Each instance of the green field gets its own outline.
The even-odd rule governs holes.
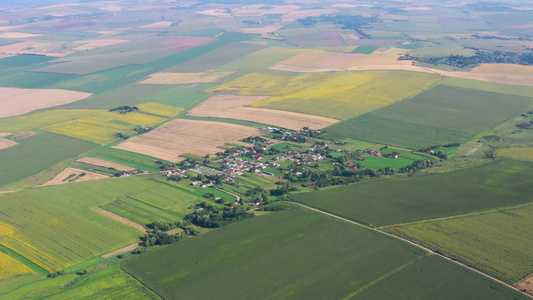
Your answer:
[[[63,106],[60,108],[77,109],[109,109],[125,105],[135,105],[147,102],[149,101],[145,100],[153,95],[167,91],[175,87],[174,85],[169,85],[129,84],[100,94],[94,95],[86,99],[78,101]]]
[[[57,292],[47,295],[40,299],[104,299],[130,299],[134,300],[139,299],[162,299],[145,286],[118,268],[116,267],[110,267],[86,276],[81,280],[75,284],[67,287]]]
[[[364,46],[360,46],[354,49],[351,53],[367,54],[371,54],[372,53],[376,50],[380,48],[376,46],[366,45]]]
[[[524,238],[533,234],[531,223],[533,216],[533,206],[529,205],[524,207],[501,210],[494,212],[425,223],[394,227],[386,229],[392,233],[407,237],[428,246],[465,263],[508,282],[513,283],[520,281],[533,272],[533,255],[531,251],[533,244],[533,239]]]
[[[57,75],[62,77],[58,77],[56,81],[42,87],[51,88],[66,89],[85,92],[98,93],[103,93],[131,83],[155,72],[160,69],[153,67],[138,65],[126,65],[114,68],[81,76],[76,76],[69,79],[63,75]],[[42,73],[48,76],[56,75],[51,73]],[[36,86],[28,85],[28,87],[34,87]]]
[[[209,187],[205,187],[207,188],[199,188],[195,190],[195,191],[191,193],[203,199],[204,200],[203,196],[207,193],[211,193],[218,197],[223,198],[230,201],[230,202],[234,202],[237,200],[235,196],[231,195],[219,190]]]
[[[405,167],[411,165],[414,161],[410,159],[402,157],[399,157],[395,159],[386,157],[378,157],[371,155],[364,155],[365,161],[352,160],[352,162],[360,164],[363,166],[374,169],[386,168],[387,167],[397,169]]]
[[[181,85],[177,86],[165,91],[160,92],[156,94],[151,95],[144,98],[147,101],[173,106],[180,107],[188,109],[193,107],[209,96],[209,94],[202,91],[208,88],[215,86],[215,84],[200,84],[198,85]]]
[[[125,262],[122,267],[165,299],[256,299],[260,298],[281,299],[291,298],[308,299],[340,299],[391,271],[418,259],[424,252],[412,246],[348,223],[292,205],[287,205],[287,210],[238,222],[191,239],[184,240]]]
[[[330,126],[326,130],[330,133],[346,137],[352,137],[390,145],[394,145],[417,149],[434,145],[453,143],[462,143],[472,139],[475,135],[487,131],[529,108],[532,103],[531,98],[505,94],[501,94],[446,85],[439,85],[429,90],[416,96],[358,117]]]
[[[252,44],[240,42],[233,43],[229,43],[195,58],[189,60],[181,64],[169,68],[164,71],[169,72],[202,72],[208,70],[215,69],[220,66],[240,58],[244,56],[264,48],[264,47]]]
[[[157,158],[155,158],[141,154],[131,152],[119,149],[110,148],[106,148],[91,156],[92,157],[101,159],[109,161],[138,169],[146,170],[150,172],[158,172],[160,164],[155,163],[158,161],[169,163],[170,162],[163,161]]]
[[[137,241],[141,232],[96,212],[92,208],[112,203],[118,199],[122,199],[143,210],[142,215],[138,210],[131,207],[121,207],[135,219],[145,218],[154,221],[160,216],[174,220],[178,219],[177,214],[189,212],[188,208],[191,204],[199,202],[198,198],[169,186],[138,176],[120,178],[40,188],[13,193],[1,194],[0,209],[0,225],[3,229],[0,238],[0,244],[9,248],[47,270],[58,270],[80,263]],[[169,212],[162,211],[169,208]]]
[[[162,183],[152,181],[153,183],[151,186],[146,188],[139,192],[127,194],[129,200],[139,201],[148,205],[166,210],[179,215],[184,215],[192,211],[191,206],[201,201],[198,197],[173,186]]]
[[[479,274],[475,273],[435,255],[431,255],[423,258],[410,265],[349,299],[357,300],[364,299],[372,300],[377,299],[391,299],[402,300],[425,299],[441,300],[454,299],[492,299],[496,300],[501,299],[528,299],[530,298],[516,291],[495,282]]]
[[[43,63],[54,59],[53,57],[49,57],[40,55],[15,55],[17,56],[13,56],[5,58],[0,59],[0,65],[12,67],[24,67],[32,65],[37,64]]]
[[[0,150],[0,186],[4,186],[45,170],[66,159],[71,158],[97,147],[97,145],[93,143],[53,133],[44,132],[21,140],[19,145]]]
[[[300,193],[290,196],[296,201],[365,223],[380,226],[431,219],[515,205],[530,202],[531,183],[533,179],[533,163],[522,162],[509,160],[499,160],[492,163],[478,167],[445,173],[424,175],[407,178],[393,178],[364,182],[317,192]]]
[[[140,202],[128,200],[116,200],[116,201],[100,206],[104,209],[112,212],[127,219],[144,226],[151,223],[155,221],[167,222],[177,221],[181,219],[175,215],[166,212],[161,209],[157,209],[153,207],[148,205],[144,205]]]

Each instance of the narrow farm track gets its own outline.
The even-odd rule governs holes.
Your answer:
[[[103,209],[99,207],[94,207],[93,210],[99,213],[116,220],[124,224],[139,230],[145,233],[146,233],[150,232],[141,225],[132,221],[122,217],[111,212]]]
[[[237,195],[233,193],[231,193],[225,190],[218,188],[215,187],[215,189],[223,192],[236,197],[236,202],[240,202],[240,197]]]
[[[449,261],[468,269],[484,276],[490,279],[502,284],[527,296],[533,300],[533,295],[531,295],[522,291],[516,287],[480,271],[476,269],[466,265],[462,263],[437,253],[430,249],[406,239],[383,231],[378,228],[374,228],[353,220],[336,215],[298,202],[292,202],[300,206],[308,209],[314,211],[351,223],[390,237],[400,240],[422,249],[426,251],[431,255],[438,255],[443,258]]]
[[[490,213],[497,212],[503,210],[507,210],[519,208],[524,207],[531,205],[533,205],[533,202],[529,202],[531,203],[527,203],[509,207],[493,209],[479,212],[476,212],[459,215],[450,216],[426,220],[403,223],[402,223],[378,227],[376,229],[381,231],[383,229],[397,227],[401,227],[401,226],[418,224],[435,222],[445,220],[465,217],[477,215],[482,215]]]

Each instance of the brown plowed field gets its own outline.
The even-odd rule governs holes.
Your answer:
[[[533,275],[530,276],[517,284],[514,285],[519,289],[522,290],[524,290],[528,293],[533,295]]]
[[[109,178],[108,176],[92,172],[74,168],[66,168],[54,178],[41,186],[46,186],[66,184],[76,182],[81,182],[94,180],[105,179]],[[82,173],[87,174],[81,177],[80,177],[74,181],[68,181],[75,178]],[[76,174],[68,179],[67,178],[73,174]]]
[[[8,117],[25,114],[35,110],[74,102],[88,97],[92,95],[91,93],[73,91],[56,89],[26,89],[14,88],[0,87],[0,118]]]
[[[129,171],[134,170],[134,168],[122,165],[104,160],[95,158],[87,157],[80,159],[76,162],[80,162],[108,168],[113,168],[120,171]]]
[[[16,145],[17,143],[13,141],[6,139],[0,138],[0,149],[2,149],[10,147]]]
[[[56,57],[61,57],[73,53],[68,51],[64,51],[61,44],[51,43],[46,43],[31,41],[25,41],[21,42],[7,45],[0,47],[0,53],[21,54],[35,54]]]
[[[135,250],[136,249],[139,247],[139,243],[135,243],[125,247],[108,253],[101,256],[101,258],[106,259],[115,256],[117,256],[124,253]]]
[[[262,100],[268,98],[264,96],[250,96],[228,95],[217,95],[211,97],[192,109],[188,114],[192,116],[211,117],[227,118],[232,119],[251,121],[294,130],[299,130],[304,127],[308,127],[314,129],[320,129],[338,122],[338,120],[330,118],[300,113],[271,109],[248,107],[243,107]]]
[[[255,136],[260,134],[259,130],[255,128],[239,125],[218,122],[176,119],[152,131],[142,135],[131,138],[112,148],[115,148],[147,155],[174,162],[178,162],[184,159],[178,156],[188,153],[191,153],[203,156],[207,154],[213,155],[221,151],[217,146],[222,146],[227,143],[236,144],[241,144],[238,140],[251,136]]]

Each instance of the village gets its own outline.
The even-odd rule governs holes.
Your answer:
[[[348,141],[336,141],[323,138],[321,130],[311,130],[305,127],[299,131],[287,131],[271,127],[262,127],[263,136],[253,136],[240,140],[250,146],[235,146],[224,149],[212,157],[208,155],[201,159],[189,158],[175,165],[162,165],[162,174],[171,180],[180,181],[187,178],[190,186],[196,188],[204,188],[219,184],[238,185],[240,179],[245,173],[267,178],[276,182],[290,182],[300,187],[313,186],[317,185],[313,181],[325,181],[338,182],[331,178],[356,177],[360,174],[371,176],[382,173],[387,174],[393,173],[397,170],[401,172],[414,163],[429,157],[407,152],[384,146],[374,149],[370,148],[358,149]]]

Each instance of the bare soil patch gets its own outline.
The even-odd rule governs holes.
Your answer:
[[[11,140],[15,141],[19,141],[32,136],[36,135],[37,133],[33,131],[25,130],[23,131],[21,131],[14,133],[12,137],[11,136]]]
[[[64,51],[61,44],[51,43],[46,43],[31,41],[25,41],[17,43],[6,45],[0,47],[0,53],[17,54],[36,54],[54,57],[61,57],[73,53],[68,51]]]
[[[132,251],[136,249],[140,246],[139,243],[136,243],[132,244],[122,248],[116,250],[108,253],[101,256],[101,258],[106,259],[111,257],[116,256]]]
[[[224,9],[211,9],[209,10],[199,11],[198,13],[200,14],[212,16],[228,16],[232,15],[229,13]]]
[[[265,26],[255,27],[251,27],[241,28],[241,31],[245,32],[243,33],[260,34],[265,34],[277,31],[278,30],[283,26],[279,25],[267,25]]]
[[[166,28],[168,27],[173,23],[169,21],[159,21],[161,22],[157,22],[146,25],[139,27],[140,28]]]
[[[330,118],[300,113],[271,109],[248,107],[244,106],[269,98],[265,96],[250,96],[228,95],[215,95],[204,101],[189,112],[190,116],[212,117],[216,117],[233,119],[250,121],[296,130],[306,127],[313,129],[320,129],[338,122],[338,120]]]
[[[16,32],[1,32],[0,34],[0,38],[9,39],[20,39],[33,37],[42,36],[41,34],[35,34]]]
[[[342,8],[353,8],[358,7],[358,5],[345,3],[339,3],[331,5],[331,7]]]
[[[129,42],[129,40],[123,39],[95,39],[93,40],[85,40],[73,42],[72,44],[76,45],[80,45],[73,48],[72,49],[72,50],[77,51],[87,51],[92,50],[103,47],[119,44]]]
[[[116,220],[124,224],[139,230],[145,233],[150,232],[146,229],[141,225],[118,215],[106,210],[99,207],[94,207],[93,210],[99,213]]]
[[[25,89],[0,87],[0,118],[8,117],[25,114],[35,110],[69,103],[84,99],[92,95],[91,93],[73,91],[56,89]]]
[[[17,145],[17,143],[13,141],[8,139],[0,138],[0,149],[2,149]]]
[[[13,133],[5,132],[0,132],[0,138],[2,138],[10,135]]]
[[[176,73],[159,72],[159,73],[152,74],[149,78],[138,83],[143,84],[179,84],[202,83],[210,83],[218,80],[223,77],[230,75],[235,72],[211,72],[189,73]]]
[[[242,145],[239,140],[243,138],[260,134],[259,130],[255,128],[239,125],[217,122],[176,119],[152,131],[142,135],[131,138],[114,147],[115,148],[147,155],[174,162],[185,160],[179,156],[187,153],[191,153],[203,156],[207,154],[213,155],[222,150],[217,146],[224,146],[226,143]]]
[[[108,168],[113,168],[120,171],[129,171],[134,170],[134,168],[115,163],[100,159],[88,157],[87,157],[77,160],[77,162],[85,163]]]
[[[408,7],[402,9],[405,11],[431,11],[433,10],[429,7],[420,7],[417,6],[413,7]]]
[[[385,69],[377,66],[387,66],[388,69],[391,66],[412,66],[412,61],[398,61],[397,59],[400,54],[401,50],[393,49],[383,51],[375,51],[371,54],[342,53],[320,50],[316,50],[297,55],[281,62],[270,68],[272,69],[292,71],[290,70],[299,70],[295,72],[306,72],[306,68],[311,72],[336,71],[355,70],[359,70]]]
[[[481,64],[480,66],[475,68],[471,70],[471,73],[494,74],[519,75],[526,75],[533,76],[533,66],[518,65],[512,64]]]
[[[46,186],[66,184],[76,182],[80,182],[96,180],[109,178],[108,176],[92,172],[74,168],[66,168],[55,177],[51,180],[40,186]],[[83,176],[79,176],[84,173],[86,174]],[[75,181],[69,181],[73,179]]]
[[[530,276],[517,284],[514,285],[517,287],[517,288],[530,294],[533,295],[533,275]]]

